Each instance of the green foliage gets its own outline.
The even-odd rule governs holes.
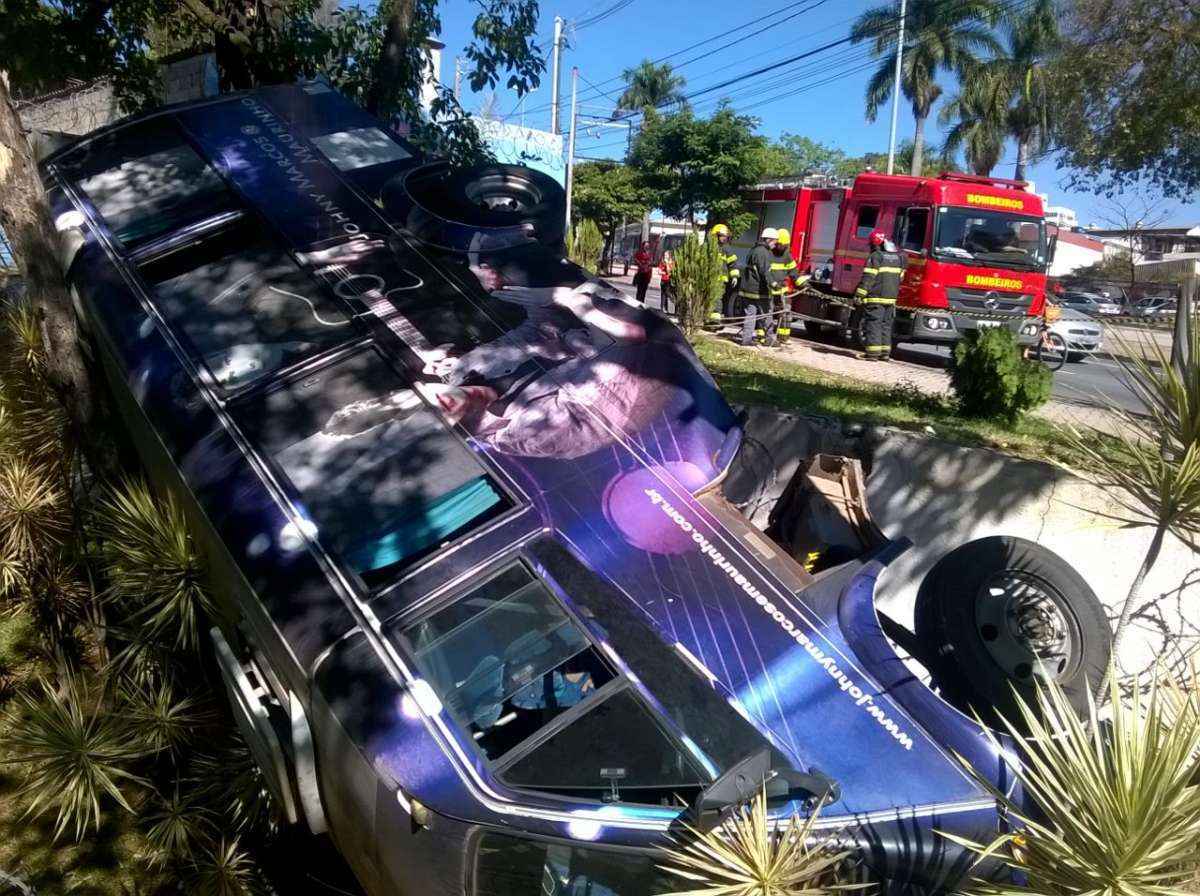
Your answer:
[[[252,896],[265,891],[255,863],[236,839],[228,840],[223,839],[209,849],[205,850],[193,867],[189,882],[188,892],[197,896]]]
[[[958,92],[942,105],[938,116],[939,124],[948,128],[942,148],[942,152],[964,150],[968,167],[972,173],[985,176],[990,174],[1001,159],[1007,135],[1007,101],[999,92],[991,90],[982,78],[974,77],[968,72],[963,78]]]
[[[672,278],[676,296],[676,305],[679,323],[686,334],[693,334],[705,324],[709,312],[719,300],[724,288],[725,265],[721,258],[721,252],[715,239],[700,240],[695,233],[689,233],[682,244],[674,252],[675,265]]]
[[[202,617],[212,617],[216,609],[203,584],[203,567],[194,546],[183,511],[173,496],[156,496],[142,480],[131,480],[108,491],[99,503],[93,522],[100,541],[102,573],[110,585],[104,596],[106,603],[116,608],[123,617],[126,636],[135,644],[161,645],[193,654],[198,649]]]
[[[655,205],[668,215],[693,221],[703,212],[709,221],[727,221],[736,232],[735,222],[742,210],[739,192],[742,187],[759,179],[764,160],[765,139],[752,132],[758,120],[735,112],[723,103],[708,119],[697,118],[689,109],[665,117],[651,110],[646,111],[642,129],[631,148],[630,163],[638,172]]]
[[[1052,67],[1055,101],[1055,142],[1064,150],[1059,162],[1076,170],[1067,179],[1075,188],[1112,193],[1148,179],[1169,195],[1185,198],[1200,189],[1200,69],[1200,12],[1195,4],[1173,0],[1069,0],[1065,4],[1064,49]]]
[[[672,105],[679,109],[686,107],[686,101],[682,91],[685,84],[685,77],[675,74],[670,63],[657,64],[646,58],[638,66],[624,70],[622,77],[626,83],[627,87],[618,99],[617,110],[638,110],[647,107],[661,108]]]
[[[651,203],[634,169],[629,166],[614,162],[596,161],[578,164],[574,170],[573,193],[573,215],[576,220],[590,219],[596,222],[608,240],[622,220],[637,221],[650,209]]]
[[[923,139],[925,122],[942,91],[937,79],[942,71],[960,72],[977,62],[980,54],[991,55],[997,52],[998,44],[990,28],[998,18],[998,5],[992,0],[970,0],[949,4],[942,0],[912,0],[907,7],[904,51],[901,70],[901,92],[910,103],[916,123],[914,157],[909,171],[916,176],[922,172]],[[885,3],[867,10],[854,23],[850,34],[854,42],[869,42],[872,54],[881,60],[868,82],[866,93],[867,119],[874,121],[879,111],[891,97],[894,84],[895,22],[897,11],[893,3]]]
[[[585,219],[571,229],[568,240],[568,253],[570,260],[579,265],[591,274],[596,274],[598,270],[599,260],[604,248],[604,238],[595,222],[590,219]]]
[[[764,788],[748,804],[738,805],[714,830],[702,832],[684,823],[685,833],[670,835],[672,845],[663,849],[660,866],[667,874],[686,880],[686,890],[672,891],[665,896],[781,896],[788,893],[821,896],[865,889],[866,884],[853,882],[851,852],[838,846],[833,838],[818,833],[819,806],[802,819],[796,813],[779,829],[768,822],[766,793]]]
[[[1080,719],[1056,684],[1049,682],[1033,707],[1020,700],[1021,724],[1003,723],[1021,748],[1021,760],[1012,770],[1024,793],[1041,811],[1031,813],[1024,802],[994,788],[986,771],[971,773],[1000,803],[1013,829],[984,844],[952,838],[980,854],[998,858],[1025,878],[1024,884],[978,882],[972,892],[1009,896],[1074,896],[1078,894],[1171,894],[1191,891],[1200,868],[1200,789],[1195,783],[1200,772],[1200,710],[1193,680],[1190,694],[1170,681],[1154,684],[1145,695],[1135,679],[1132,696],[1124,698],[1115,675],[1110,673],[1109,709],[1103,719],[1092,701],[1087,719]],[[996,751],[1005,749],[994,732],[983,730]]]
[[[959,403],[960,410],[965,416],[1001,420],[1013,425],[1025,412],[1044,404],[1050,397],[1051,373],[1038,362],[1024,359],[1014,335],[1005,327],[972,331],[955,346],[950,372],[951,385]]]
[[[118,785],[143,782],[128,769],[145,753],[136,734],[124,720],[108,711],[99,695],[76,679],[68,679],[60,690],[43,683],[38,693],[20,693],[5,721],[7,732],[5,746],[11,762],[19,762],[27,773],[22,795],[30,799],[29,814],[56,813],[55,838],[71,827],[77,842],[88,828],[99,829],[102,816],[101,802],[110,800],[128,811],[133,809]]]
[[[118,682],[119,712],[137,731],[146,748],[155,753],[166,752],[177,755],[193,744],[205,726],[213,720],[202,696],[177,695],[177,688],[166,680],[139,681],[126,678]]]
[[[143,821],[147,839],[155,851],[149,858],[152,865],[168,867],[194,863],[202,859],[206,847],[216,842],[218,835],[218,820],[208,808],[196,799],[196,794],[180,790],[178,783],[170,796],[156,798],[144,811]]]

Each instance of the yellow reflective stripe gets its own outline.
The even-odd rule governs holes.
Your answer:
[[[788,265],[784,263],[780,262],[773,262],[770,267],[770,270],[775,271],[780,271],[789,269]]]
[[[882,351],[886,350],[890,350],[890,344],[886,344],[882,345],[866,345],[864,349],[868,352]]]
[[[877,273],[894,273],[901,274],[905,271],[903,268],[895,267],[881,267],[877,269]]]
[[[885,304],[895,304],[897,300],[894,298],[868,297],[864,299],[864,303]]]
[[[863,272],[865,274],[877,274],[879,271],[879,269],[875,268],[864,267]]]

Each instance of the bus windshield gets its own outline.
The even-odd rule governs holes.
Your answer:
[[[1028,270],[1041,270],[1046,263],[1046,243],[1044,222],[1039,218],[995,212],[942,207],[939,211],[935,230],[934,255],[943,260],[966,262],[972,261],[991,266]]]

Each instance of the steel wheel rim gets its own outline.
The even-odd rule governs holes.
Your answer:
[[[975,620],[976,632],[992,661],[1012,680],[1028,684],[1036,680],[1061,682],[1075,674],[1081,661],[1082,631],[1077,618],[1063,594],[1045,579],[1022,570],[1007,569],[991,575],[979,589],[975,599]]]

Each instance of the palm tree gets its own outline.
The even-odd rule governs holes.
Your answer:
[[[617,110],[636,110],[648,107],[661,107],[672,104],[683,109],[687,104],[682,90],[685,84],[685,77],[675,74],[670,63],[656,64],[648,59],[642,61],[637,67],[626,69],[622,75],[627,85],[625,90],[618,99]]]
[[[918,176],[922,171],[925,125],[934,104],[943,92],[936,78],[943,71],[963,72],[978,62],[978,54],[995,55],[1000,49],[989,27],[998,19],[995,0],[964,0],[948,3],[944,0],[912,0],[907,5],[904,49],[901,72],[901,91],[911,105],[915,121],[913,158],[910,172]],[[852,42],[871,41],[873,55],[880,58],[879,66],[869,81],[866,92],[866,112],[869,121],[874,121],[880,109],[892,97],[895,47],[892,41],[898,18],[896,5],[887,3],[868,10],[859,17],[851,31]]]
[[[987,176],[999,162],[1008,133],[1008,105],[995,91],[987,89],[974,74],[969,72],[964,77],[959,91],[942,106],[938,118],[943,127],[949,126],[943,146],[943,152],[963,150],[969,167],[973,174]]]

